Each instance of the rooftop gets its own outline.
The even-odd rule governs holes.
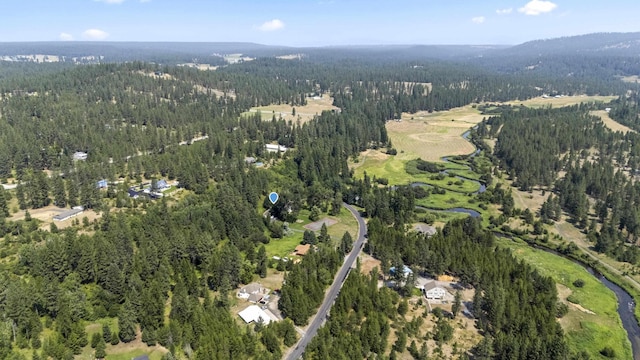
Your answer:
[[[265,325],[270,323],[272,320],[270,316],[257,305],[252,305],[241,311],[238,315],[247,323],[256,322],[261,320]]]

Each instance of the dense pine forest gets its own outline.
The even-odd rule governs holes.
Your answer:
[[[171,54],[138,54],[90,65],[0,63],[0,179],[7,189],[0,187],[0,359],[74,359],[90,346],[96,358],[104,358],[107,344],[140,343],[165,349],[162,359],[281,359],[300,337],[297,327],[305,326],[316,311],[353,241],[347,231],[340,240],[329,237],[324,226],[317,235],[305,231],[303,242],[315,248],[297,264],[268,257],[264,245],[281,240],[303,213],[339,215],[344,202],[356,205],[369,220],[365,253],[381,261],[380,268],[368,275],[351,271],[326,323],[306,351],[304,358],[395,359],[406,351],[417,360],[436,354],[457,359],[587,359],[587,355],[571,353],[557,319],[560,307],[554,282],[496,245],[493,235],[478,219],[468,218],[447,223],[430,238],[407,229],[423,215],[416,211],[416,201],[440,190],[406,186],[385,186],[383,179],[355,179],[348,161],[367,149],[394,149],[384,124],[406,113],[440,111],[471,104],[530,99],[545,94],[583,94],[622,95],[629,86],[615,78],[628,68],[577,76],[570,81],[555,76],[561,67],[531,76],[480,61],[424,58],[415,48],[399,58],[382,52],[362,60],[347,50],[310,50],[308,57],[293,61],[267,56],[228,66],[213,58],[210,63],[222,66],[213,72],[175,65],[185,60],[185,48]],[[605,108],[603,104],[585,104],[557,109],[502,106],[472,131],[472,137],[489,161],[472,160],[471,166],[488,190],[468,197],[501,210],[501,217],[491,217],[491,226],[501,226],[514,212],[511,191],[491,181],[503,169],[518,189],[546,188],[550,198],[538,215],[541,223],[556,221],[563,209],[590,237],[599,251],[636,265],[640,254],[635,246],[640,232],[640,191],[635,180],[640,164],[637,133],[610,132],[591,112]],[[421,333],[418,323],[403,318],[413,285],[378,288],[378,277],[407,265],[420,274],[457,276],[467,289],[475,290],[470,314],[482,339],[469,350],[442,355],[441,346],[452,341],[451,319],[462,314],[434,312],[437,324],[434,333]],[[284,273],[278,306],[284,321],[243,325],[230,310],[237,290],[276,271]],[[307,122],[286,121],[275,111],[268,120],[250,108],[270,104],[304,106],[313,96],[331,96],[338,110],[320,112]],[[99,220],[77,219],[67,228],[43,224],[29,213],[50,206],[65,208],[80,206],[100,214]],[[155,186],[160,179],[175,180],[179,195],[155,200],[131,197],[127,192],[144,181]],[[609,105],[611,117],[634,129],[639,128],[636,92]],[[427,162],[417,162],[416,170],[437,173]],[[498,139],[492,155],[481,139]],[[289,151],[267,152],[266,144],[285,146]],[[598,67],[603,62],[589,57],[584,67]],[[280,200],[272,205],[266,195],[277,190]],[[89,336],[86,324],[105,323]],[[426,340],[435,340],[439,350],[427,349]],[[106,190],[95,185],[104,178],[110,184]],[[256,47],[258,55],[275,51]],[[75,153],[86,153],[86,159],[74,159]]]
[[[548,198],[539,212],[540,221],[550,223],[559,220],[564,210],[572,222],[585,231],[596,250],[610,255],[617,259],[635,265],[639,264],[638,249],[635,245],[639,236],[638,215],[638,191],[636,179],[640,162],[638,144],[640,139],[636,133],[613,132],[605,127],[599,117],[591,115],[591,111],[602,107],[602,105],[593,104],[557,109],[539,109],[535,110],[520,108],[507,109],[498,116],[488,118],[476,131],[480,137],[497,137],[498,141],[494,151],[495,158],[520,189],[527,190],[540,186],[549,190]],[[610,110],[611,116],[622,123],[633,127],[637,115],[631,116],[636,94],[629,97],[621,97]],[[558,176],[558,172],[566,172],[562,178]]]

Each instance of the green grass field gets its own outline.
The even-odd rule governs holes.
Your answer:
[[[586,350],[593,360],[602,358],[599,352],[606,346],[613,348],[617,355],[616,359],[632,359],[631,346],[620,320],[617,310],[617,300],[614,293],[590,274],[583,267],[568,260],[541,250],[534,249],[523,242],[517,242],[506,239],[497,239],[500,246],[511,248],[516,257],[523,259],[535,267],[541,274],[552,277],[556,282],[563,285],[571,291],[568,297],[572,303],[578,304],[584,311],[577,306],[569,304],[569,313],[560,320],[566,335],[569,345],[573,351]],[[582,288],[574,286],[573,282],[578,279],[582,279],[585,284]],[[596,314],[591,314],[585,311],[591,311]]]
[[[365,171],[370,178],[386,178],[389,185],[405,185],[414,182],[422,182],[442,188],[450,191],[462,193],[470,193],[478,191],[479,185],[473,181],[446,176],[442,180],[432,179],[433,174],[423,172],[415,171],[408,172],[407,170],[412,168],[412,160],[401,160],[397,157],[391,156],[383,159],[378,156],[373,157],[364,157],[361,162],[354,170],[355,177],[360,178],[364,178]],[[465,165],[449,162],[447,163],[441,163],[447,171],[451,171],[455,175],[470,179],[478,179],[479,177],[476,173],[468,169]]]
[[[289,225],[291,230],[290,234],[280,239],[272,239],[269,243],[265,245],[266,250],[269,257],[274,256],[282,257],[287,256],[302,242],[303,236],[305,230],[304,226],[312,222],[308,219],[309,214],[309,210],[301,210],[298,217],[299,222],[293,223]],[[328,232],[336,246],[345,232],[348,230],[354,239],[357,237],[358,229],[358,225],[356,220],[346,209],[342,208],[338,216],[329,216],[326,214],[321,214],[320,219],[326,218],[337,220],[338,222],[328,227]]]

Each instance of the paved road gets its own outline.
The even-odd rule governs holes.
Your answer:
[[[346,259],[342,266],[337,273],[332,284],[326,294],[324,300],[317,313],[312,319],[311,323],[306,331],[305,335],[299,340],[296,346],[285,358],[289,360],[296,360],[300,358],[304,352],[305,348],[316,334],[318,330],[325,320],[330,309],[337,297],[340,289],[344,282],[350,270],[363,247],[367,230],[364,220],[360,215],[358,211],[350,205],[343,203],[344,207],[351,212],[353,216],[357,219],[359,228],[357,238],[353,245],[353,249]]]

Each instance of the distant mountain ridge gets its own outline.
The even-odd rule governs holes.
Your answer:
[[[510,57],[531,58],[562,55],[603,56],[640,56],[640,32],[632,33],[599,33],[530,41],[515,46],[503,45],[410,45],[369,45],[306,47],[296,47],[265,45],[246,42],[78,42],[28,42],[0,43],[0,60],[19,61],[29,61],[29,58],[17,58],[18,55],[41,55],[56,56],[67,61],[74,58],[96,58],[106,62],[133,61],[138,60],[171,64],[173,63],[198,61],[204,63],[224,63],[220,55],[229,54],[242,54],[254,57],[271,57],[292,54],[304,54],[323,57],[327,55],[338,57],[355,58],[362,56],[374,56],[383,58],[428,59],[439,59],[464,61],[475,58],[493,58]]]
[[[631,33],[597,33],[575,36],[564,37],[531,41],[505,49],[501,52],[513,55],[530,56],[566,54],[601,55],[640,56],[640,32],[635,32]]]

